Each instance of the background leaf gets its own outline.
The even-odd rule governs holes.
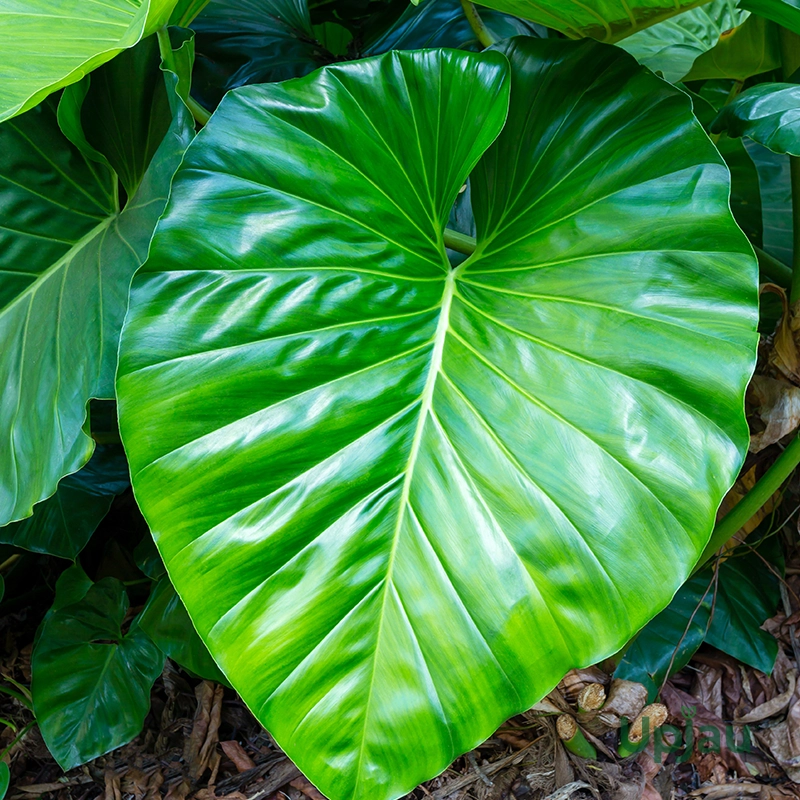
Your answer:
[[[0,13],[3,17],[2,36],[0,40],[0,122],[35,107],[49,94],[78,80],[125,49],[134,45],[145,35],[153,31],[167,19],[175,0],[105,0],[101,3],[87,4],[81,0],[0,0]]]
[[[732,137],[745,136],[777,153],[785,153],[796,156],[800,155],[800,86],[794,84],[766,83],[751,87],[721,109],[711,126],[712,132],[725,132]]]
[[[29,550],[74,560],[83,549],[111,506],[114,496],[124,491],[129,486],[127,462],[121,447],[104,445],[97,447],[88,464],[79,472],[62,479],[55,494],[35,507],[33,517],[0,528],[0,542]]]
[[[154,586],[145,608],[140,615],[139,622],[142,628],[166,655],[178,664],[202,678],[227,685],[227,680],[221,672],[197,633],[179,597],[175,591],[168,577],[164,575]]]
[[[655,72],[660,72],[669,82],[677,82],[689,73],[696,59],[716,45],[723,33],[742,23],[749,13],[739,9],[735,0],[713,0],[705,4],[677,15],[665,21],[644,29],[622,40],[620,46],[632,55],[642,64]]]
[[[59,609],[45,620],[32,656],[32,691],[36,718],[43,738],[50,752],[65,771],[99,756],[129,741],[140,732],[150,704],[150,688],[163,669],[164,655],[135,623],[125,636],[120,629],[129,606],[123,585],[113,578],[106,578],[90,588],[82,600]]]
[[[30,516],[34,504],[54,494],[59,479],[81,468],[89,460],[94,444],[84,429],[87,403],[91,397],[112,398],[117,347],[131,276],[145,257],[155,223],[164,207],[172,176],[191,135],[188,111],[177,101],[175,119],[140,186],[120,213],[116,202],[115,175],[106,167],[88,159],[60,133],[53,104],[48,103],[0,126],[0,210],[4,216],[0,234],[0,338],[5,343],[0,355],[0,379],[5,389],[0,411],[0,427],[7,439],[0,453],[0,525]]]

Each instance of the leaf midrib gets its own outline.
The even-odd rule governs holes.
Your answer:
[[[426,423],[431,412],[435,387],[442,367],[445,344],[450,327],[450,312],[456,285],[456,280],[463,268],[448,271],[442,296],[440,314],[433,340],[434,344],[429,370],[421,397],[419,415],[404,475],[400,496],[398,513],[392,539],[392,543],[383,584],[383,595],[379,612],[375,644],[372,660],[372,671],[365,704],[364,719],[356,770],[356,783],[352,794],[357,798],[359,785],[363,772],[362,768],[366,741],[366,733],[374,687],[376,668],[386,610],[387,601],[393,584],[392,574],[402,526],[409,501],[411,485]]]

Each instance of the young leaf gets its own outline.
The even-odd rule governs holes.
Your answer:
[[[616,42],[641,30],[702,4],[703,0],[622,0],[528,0],[482,0],[480,4],[520,17],[531,20],[561,32],[572,38],[590,37],[608,42]]]
[[[82,0],[0,0],[0,15],[3,19],[0,46],[0,122],[30,109],[40,103],[47,95],[80,79],[166,22],[176,0],[105,0],[88,4]]]
[[[138,619],[141,627],[167,656],[193,673],[205,679],[227,684],[227,680],[222,674],[195,629],[179,597],[175,591],[168,577],[164,575],[154,587],[146,606]]]
[[[691,101],[619,50],[596,44],[519,38],[499,52],[403,51],[320,71],[304,79],[231,91],[187,153],[146,265],[136,274],[117,383],[122,432],[139,501],[173,580],[203,640],[247,703],[309,777],[331,798],[391,798],[409,791],[546,693],[569,670],[613,653],[673,596],[708,539],[719,501],[734,479],[749,442],[742,397],[755,360],[758,271],[749,245],[729,214],[727,170],[691,113]],[[441,236],[454,199],[481,154],[471,182],[478,241],[476,253],[453,271]],[[506,55],[512,61],[511,103],[507,118]]]
[[[775,152],[800,156],[800,86],[793,84],[767,83],[757,85],[745,91],[722,109],[711,125],[711,131],[717,133],[724,132],[733,137],[746,136]]]
[[[0,542],[37,552],[74,560],[84,547],[108,511],[115,495],[124,491],[129,485],[127,464],[121,446],[97,446],[88,464],[79,472],[64,478],[59,484],[56,493],[36,506],[31,517],[0,528]]]
[[[128,742],[140,732],[150,704],[150,689],[164,667],[164,655],[135,622],[125,636],[120,629],[128,609],[128,601],[123,585],[114,578],[106,578],[90,588],[82,599],[55,612],[44,620],[32,657],[32,691],[36,718],[43,738],[50,752],[65,771],[86,762]]]
[[[619,45],[636,58],[640,63],[656,72],[662,73],[665,79],[671,82],[679,81],[690,71],[696,59],[716,45],[723,33],[741,24],[748,14],[737,7],[735,0],[713,0],[705,4],[677,15],[668,20],[644,29],[623,40]]]
[[[55,493],[59,479],[81,468],[90,458],[94,443],[84,429],[87,402],[93,397],[113,398],[117,347],[131,277],[145,257],[154,226],[164,206],[173,173],[192,134],[183,103],[175,102],[176,116],[141,185],[120,213],[116,206],[113,173],[103,165],[88,160],[60,133],[54,107],[48,101],[23,116],[0,124],[0,206],[4,211],[4,226],[0,231],[0,377],[4,390],[0,426],[5,443],[0,451],[0,525],[30,516],[34,504]]]

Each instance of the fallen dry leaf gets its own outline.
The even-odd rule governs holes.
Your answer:
[[[210,765],[211,757],[215,750],[218,739],[218,731],[221,719],[221,712],[223,693],[223,687],[210,681],[202,681],[196,688],[197,708],[191,732],[185,743],[184,757],[189,769],[189,775],[196,780]]]
[[[791,780],[796,783],[800,783],[800,683],[796,682],[795,689],[788,706],[788,711],[786,719],[772,727],[756,732],[756,736],[763,745],[769,750],[776,761],[785,771]]]
[[[105,788],[104,800],[121,800],[120,776],[112,769],[106,769],[104,774]]]
[[[311,800],[327,800],[304,776],[300,776],[290,781],[290,785],[298,790]]]
[[[757,414],[766,426],[763,431],[752,436],[749,448],[751,452],[757,453],[786,436],[800,426],[800,388],[783,380],[778,380],[762,375],[754,375],[748,389],[748,398],[757,408]]]
[[[789,684],[789,688],[784,692],[774,697],[770,700],[758,706],[748,713],[736,719],[739,724],[750,724],[767,719],[783,711],[789,704],[795,692],[797,671],[793,669],[787,673],[787,680]]]
[[[245,772],[256,767],[255,763],[238,742],[234,740],[220,742],[220,746],[225,754],[234,764],[239,773]]]

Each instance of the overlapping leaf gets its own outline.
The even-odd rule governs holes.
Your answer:
[[[323,71],[300,81],[232,91],[187,153],[147,263],[135,279],[117,379],[121,424],[136,493],[174,583],[206,645],[244,699],[311,779],[332,799],[399,797],[550,690],[568,668],[611,654],[671,599],[706,543],[719,501],[732,482],[748,443],[742,395],[754,362],[757,276],[751,249],[729,213],[727,169],[692,116],[690,101],[614,47],[554,40],[513,39],[501,53],[401,52]],[[475,254],[455,270],[447,262],[441,233],[459,189],[482,153],[471,179],[478,243]],[[507,69],[503,53],[511,60],[511,102],[506,121]]]
[[[618,41],[647,27],[661,22],[685,11],[704,4],[706,0],[483,0],[481,4],[510,14],[528,19],[559,31],[573,38],[588,36],[608,42]]]
[[[716,45],[724,33],[740,24],[749,14],[738,8],[736,0],[713,0],[708,3],[682,13],[636,33],[623,40],[621,46],[641,63],[654,71],[662,73],[666,80],[673,82],[681,80],[691,69],[696,59]]]
[[[712,124],[712,132],[726,132],[733,137],[745,136],[777,153],[800,156],[800,85],[768,83],[753,86],[723,108]]]
[[[32,108],[49,94],[76,81],[123,50],[136,44],[142,37],[167,21],[176,0],[63,0],[0,0],[0,122]]]
[[[4,388],[0,409],[0,525],[30,516],[34,504],[53,494],[60,479],[82,467],[90,458],[94,444],[83,428],[88,400],[93,397],[112,398],[117,346],[131,277],[145,257],[152,232],[165,203],[172,175],[190,135],[185,109],[176,101],[176,118],[139,188],[120,213],[116,196],[116,176],[106,165],[89,160],[61,134],[54,107],[47,101],[35,109],[0,126],[0,342],[0,381]]]

